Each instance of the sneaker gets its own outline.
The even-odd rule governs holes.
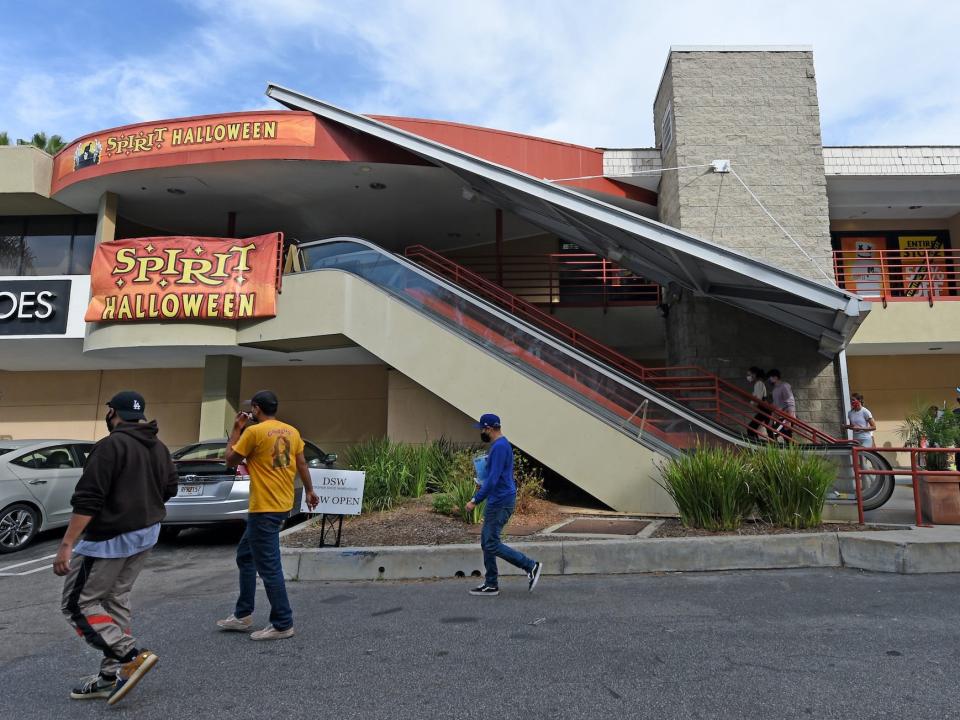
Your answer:
[[[108,698],[115,688],[116,682],[116,678],[106,678],[99,674],[82,679],[78,686],[73,689],[70,694],[70,699],[87,699]]]
[[[122,665],[118,674],[115,687],[108,700],[108,705],[113,705],[123,699],[128,692],[136,686],[149,670],[155,666],[159,659],[156,654],[148,650],[143,650],[132,660]]]
[[[470,595],[477,596],[499,596],[499,588],[496,586],[491,586],[484,584],[469,591]]]
[[[284,630],[277,630],[272,624],[261,630],[253,632],[250,636],[251,640],[258,641],[274,640],[283,639],[291,637],[295,634],[293,626]]]
[[[528,591],[532,592],[538,583],[542,572],[542,562],[536,561],[531,571],[527,574],[529,582]]]
[[[225,631],[248,632],[252,627],[252,616],[247,616],[243,618],[238,618],[232,614],[226,618],[216,622],[218,628]]]

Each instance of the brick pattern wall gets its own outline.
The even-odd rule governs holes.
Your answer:
[[[620,176],[638,172],[643,172],[651,177],[656,177],[656,172],[662,167],[659,149],[655,148],[639,148],[637,149],[605,149],[603,158],[604,176]]]
[[[709,164],[714,159],[726,159],[776,218],[825,270],[831,272],[829,220],[812,53],[806,52],[708,52],[672,52],[654,106],[654,123],[659,145],[662,119],[669,104],[673,115],[673,142],[662,154],[663,167]],[[779,368],[795,390],[799,417],[838,435],[842,418],[839,375],[835,364],[818,354],[817,342],[721,302],[686,294],[670,308],[666,321],[668,363],[699,365],[745,388],[746,367]],[[659,205],[661,221],[793,272],[825,282],[823,274],[781,233],[732,175],[715,174],[705,167],[662,173]]]
[[[663,161],[665,167],[709,164],[714,159],[730,159],[733,168],[793,238],[830,273],[831,261],[828,209],[812,52],[672,52],[668,66],[669,88],[659,96],[655,124],[658,129],[667,100],[672,103],[675,142]],[[676,177],[680,204],[678,224],[686,231],[821,282],[824,275],[794,246],[762,211],[733,176],[714,173],[707,167],[665,172]]]
[[[942,146],[940,147],[824,147],[823,151],[826,175],[832,176],[839,175],[897,176],[912,175],[960,175],[960,146]]]

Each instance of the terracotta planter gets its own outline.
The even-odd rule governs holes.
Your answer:
[[[920,476],[919,484],[922,517],[928,522],[935,524],[960,524],[960,477],[926,477]]]

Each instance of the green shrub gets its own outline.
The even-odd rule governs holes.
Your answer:
[[[456,453],[453,457],[443,484],[443,492],[451,497],[454,508],[454,513],[469,524],[475,524],[482,521],[485,501],[477,506],[471,511],[467,511],[465,506],[472,499],[477,487],[474,479],[473,452],[465,450]]]
[[[826,494],[835,482],[837,471],[836,466],[825,458],[805,452],[794,446],[779,447],[771,445],[751,451],[747,457],[751,477],[750,482],[760,517],[771,523],[793,528],[806,528],[820,525]]]
[[[432,508],[434,512],[444,515],[453,515],[455,511],[455,504],[451,495],[446,493],[435,493],[432,498]]]
[[[404,445],[395,443],[384,437],[365,441],[349,448],[346,453],[346,462],[351,469],[366,471],[363,506],[364,511],[382,511],[391,509],[395,503],[409,496],[414,474],[410,461],[410,454]]]
[[[695,451],[672,459],[661,468],[664,482],[658,482],[669,494],[677,506],[682,523],[686,526],[714,530],[733,530],[739,528],[742,521],[753,509],[754,501],[748,482],[746,461],[742,455],[729,448],[700,447]]]
[[[908,445],[919,446],[921,439],[925,440],[929,447],[954,447],[960,439],[960,418],[951,412],[939,412],[932,406],[919,405],[916,410],[905,418],[904,423],[897,429],[901,437]],[[923,453],[919,459],[926,468],[932,470],[949,470],[949,453]]]
[[[541,498],[545,495],[544,480],[541,468],[528,458],[514,450],[514,476],[517,490],[515,512],[519,514],[524,514],[533,510],[533,500]]]

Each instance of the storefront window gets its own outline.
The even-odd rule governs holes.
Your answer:
[[[70,274],[86,274],[90,271],[95,245],[96,218],[89,216],[77,218],[76,233],[73,238]]]
[[[27,231],[23,239],[23,256],[22,275],[63,275],[69,272],[70,252],[74,223],[73,217],[38,217],[28,218]]]
[[[22,236],[24,225],[22,218],[0,217],[0,276],[19,275],[22,258]]]
[[[92,216],[32,216],[28,217],[0,217],[0,276],[20,276],[84,274],[89,272],[94,246],[96,218]]]

